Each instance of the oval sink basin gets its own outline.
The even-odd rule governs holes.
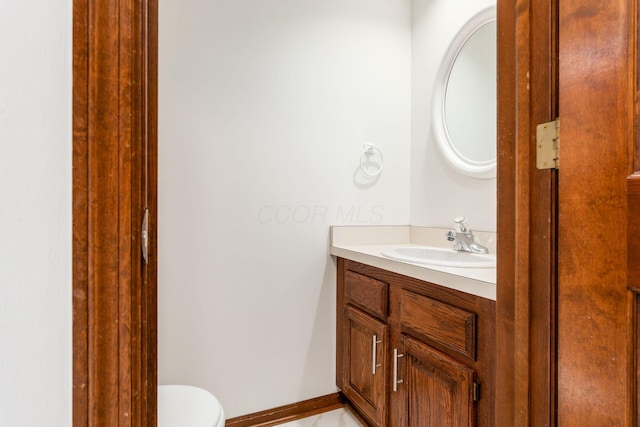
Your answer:
[[[406,247],[400,247],[390,250],[381,252],[383,256],[396,260],[431,265],[470,268],[496,268],[496,256],[492,254],[478,254],[462,251],[455,251],[451,249],[447,249],[423,246],[410,246]]]

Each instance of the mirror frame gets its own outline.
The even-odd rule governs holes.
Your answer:
[[[451,139],[448,129],[445,111],[447,86],[456,59],[466,43],[477,30],[489,23],[496,20],[496,6],[490,6],[475,14],[463,25],[451,42],[441,63],[434,85],[432,104],[432,113],[435,135],[438,147],[444,156],[456,170],[468,176],[485,179],[495,178],[497,170],[497,150],[494,159],[486,161],[474,161],[462,155]]]

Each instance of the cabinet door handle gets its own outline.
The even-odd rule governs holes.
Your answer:
[[[378,364],[377,363],[377,344],[381,343],[382,341],[377,339],[377,335],[373,334],[372,345],[372,372],[374,376],[376,373],[376,368],[382,365]]]
[[[394,350],[394,355],[393,376],[393,391],[397,393],[397,385],[404,382],[402,379],[398,380],[398,360],[399,358],[404,356],[404,354],[400,354],[399,355],[397,347]]]

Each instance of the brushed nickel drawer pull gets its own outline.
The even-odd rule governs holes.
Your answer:
[[[374,376],[376,373],[376,368],[380,366],[381,366],[381,364],[377,364],[377,344],[381,343],[382,341],[377,339],[377,335],[373,334],[372,345],[372,372]]]
[[[398,360],[399,358],[404,356],[404,354],[398,354],[398,350],[396,347],[394,350],[394,356],[393,377],[393,391],[397,393],[397,385],[404,382],[403,381],[402,379],[398,380]]]

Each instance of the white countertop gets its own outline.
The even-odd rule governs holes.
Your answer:
[[[403,246],[430,246],[450,248],[450,244],[444,236],[447,229],[406,226],[331,226],[330,254],[332,255],[369,265],[407,276],[495,301],[496,297],[496,268],[465,268],[425,265],[394,260],[380,255],[384,251]],[[491,253],[495,253],[495,233],[474,232],[480,243],[488,247]]]

